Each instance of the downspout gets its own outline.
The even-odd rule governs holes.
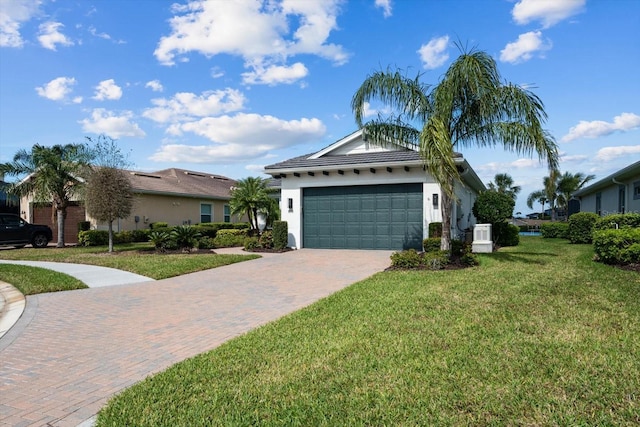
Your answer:
[[[627,190],[628,192],[628,185],[619,181],[618,182],[615,178],[611,178],[613,183],[624,187],[625,200],[625,204],[623,207],[623,208],[626,212],[626,208],[628,197]],[[618,212],[621,213],[625,213],[623,212]]]

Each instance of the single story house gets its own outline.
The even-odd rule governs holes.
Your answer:
[[[394,145],[381,147],[371,144],[360,129],[315,153],[294,158],[264,167],[266,173],[280,180],[281,219],[288,222],[288,246],[295,248],[343,248],[400,250],[409,248],[422,249],[422,239],[428,236],[429,223],[442,221],[441,210],[441,187],[424,169],[424,162],[417,151]],[[455,158],[463,180],[455,186],[457,200],[452,207],[452,236],[462,236],[476,223],[471,210],[478,193],[486,188],[462,155]]]
[[[594,212],[601,216],[605,216],[610,214],[634,212],[640,213],[640,160],[574,193],[572,196],[580,201],[580,211],[585,212]]]
[[[114,231],[121,231],[148,228],[153,222],[166,222],[171,225],[195,224],[205,222],[236,222],[239,218],[231,216],[229,204],[231,188],[236,184],[235,180],[222,176],[209,173],[172,168],[153,172],[125,171],[130,180],[135,197],[130,217],[114,221]],[[92,229],[107,229],[107,223],[99,223],[87,214],[81,201],[77,201],[68,207],[65,225],[65,243],[77,243],[78,223],[81,221],[90,221]],[[57,238],[57,228],[53,219],[51,204],[38,204],[24,197],[21,201],[21,216],[27,221],[51,225],[54,232],[54,242]]]

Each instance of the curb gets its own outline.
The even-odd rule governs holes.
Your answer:
[[[25,308],[26,302],[25,296],[13,286],[0,280],[0,298],[5,302],[0,305],[0,339],[11,329],[21,316]]]

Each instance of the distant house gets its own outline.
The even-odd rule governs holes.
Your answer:
[[[265,167],[265,172],[280,181],[281,218],[288,223],[289,233],[288,246],[298,248],[326,248],[389,249],[422,248],[422,240],[428,236],[429,223],[442,221],[441,186],[424,170],[424,162],[417,151],[394,145],[383,147],[377,146],[368,141],[360,130],[315,153],[294,158]],[[460,154],[454,158],[463,180],[455,186],[458,202],[452,205],[452,237],[458,237],[475,224],[471,210],[477,195],[485,186],[464,158]]]
[[[209,173],[172,168],[153,172],[125,171],[130,180],[135,196],[132,212],[129,217],[114,222],[114,230],[118,231],[148,228],[153,222],[166,222],[170,225],[194,224],[206,222],[237,222],[237,217],[231,217],[229,204],[231,188],[236,184],[235,180],[222,176]],[[100,223],[86,214],[82,201],[76,201],[68,208],[65,226],[65,243],[77,243],[78,221],[89,221],[94,229],[106,229],[107,224]],[[22,199],[21,216],[28,221],[36,223],[53,224],[51,204],[38,204],[28,199]],[[57,227],[52,226],[56,240]]]
[[[585,212],[594,212],[602,216],[617,213],[622,213],[633,212],[640,213],[640,160],[576,192],[573,196],[580,201],[580,211]]]

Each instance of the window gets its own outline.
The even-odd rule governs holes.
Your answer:
[[[293,212],[293,200],[292,198],[288,198],[288,210],[289,212]]]
[[[226,223],[230,223],[231,221],[230,205],[225,204],[223,208],[224,212],[224,222]]]
[[[439,195],[436,193],[435,192],[432,196],[433,209],[436,210],[439,208]]]
[[[200,221],[202,223],[207,223],[212,222],[212,205],[210,204],[201,204]]]
[[[595,209],[596,213],[600,216],[602,216],[601,207],[601,202],[602,196],[600,192],[597,192],[595,196]]]
[[[633,199],[636,200],[640,199],[640,181],[637,181],[633,183]]]
[[[626,207],[626,191],[625,186],[619,186],[618,191],[619,196],[618,197],[618,213],[623,214],[625,213]]]

